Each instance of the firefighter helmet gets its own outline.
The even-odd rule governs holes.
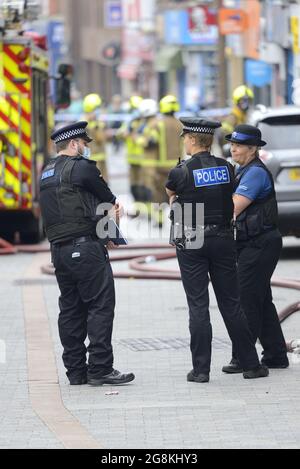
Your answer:
[[[147,117],[151,117],[156,115],[158,111],[158,107],[156,101],[152,99],[144,99],[141,103],[139,107],[140,115],[145,118]]]
[[[99,95],[94,93],[93,93],[86,96],[83,101],[83,109],[85,113],[93,112],[96,109],[101,106],[102,102],[102,101]]]
[[[131,96],[129,100],[130,108],[133,110],[139,109],[140,106],[143,100],[144,99],[140,96],[135,95]]]
[[[163,114],[167,114],[177,112],[180,110],[180,106],[178,101],[176,97],[172,95],[167,95],[160,100],[159,104],[160,112]]]
[[[233,95],[233,100],[234,104],[237,104],[241,99],[246,98],[253,100],[254,98],[254,94],[252,90],[245,85],[241,85],[234,90]]]

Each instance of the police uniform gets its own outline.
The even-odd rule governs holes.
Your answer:
[[[123,374],[113,369],[113,352],[111,342],[115,302],[115,293],[113,275],[106,247],[96,235],[96,225],[100,218],[95,215],[99,203],[115,204],[115,197],[102,177],[94,162],[82,157],[59,154],[43,171],[40,182],[40,204],[46,233],[51,245],[51,252],[56,276],[61,293],[59,301],[60,312],[58,322],[60,339],[63,347],[63,361],[71,384],[83,384],[87,382],[92,385],[109,384],[128,382],[135,378],[133,374]],[[89,143],[91,140],[86,131],[87,122],[79,122],[60,129],[52,134],[51,139],[56,143],[77,139],[81,139]],[[86,349],[85,340],[88,335],[89,344]],[[90,355],[86,364],[86,351]]]
[[[246,197],[253,202],[238,216],[236,222],[237,233],[238,275],[242,307],[247,319],[252,335],[255,340],[259,339],[263,349],[262,363],[272,368],[286,368],[289,363],[287,356],[286,345],[275,306],[272,301],[271,278],[278,262],[282,246],[282,237],[277,227],[278,215],[276,196],[272,174],[259,158],[255,157],[252,161],[237,170],[235,180],[235,194]],[[236,126],[235,132],[226,136],[227,141],[260,147],[266,144],[261,138],[260,130],[254,127],[246,125]],[[241,368],[233,349],[233,359],[228,366],[223,367],[224,372],[239,372]]]
[[[169,190],[176,193],[177,199],[185,211],[190,203],[193,209],[192,224],[193,230],[204,230],[204,241],[203,246],[196,249],[176,249],[183,284],[187,298],[189,309],[189,325],[191,337],[190,345],[192,356],[193,369],[187,376],[187,381],[207,382],[209,378],[211,358],[212,330],[209,313],[209,295],[208,291],[209,275],[215,292],[219,308],[230,336],[243,367],[245,378],[267,376],[267,369],[260,366],[255,347],[245,317],[240,308],[236,266],[236,251],[231,226],[231,221],[233,217],[233,206],[232,195],[234,188],[233,170],[230,164],[223,159],[214,157],[209,152],[205,151],[193,155],[190,159],[171,170],[166,186]],[[215,129],[219,127],[220,123],[193,118],[182,118],[183,128],[183,133],[204,133],[213,134]],[[194,210],[200,204],[204,204],[204,226],[195,225]]]

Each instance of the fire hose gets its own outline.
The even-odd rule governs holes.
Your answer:
[[[129,261],[129,270],[124,272],[114,272],[114,278],[121,279],[125,279],[172,280],[181,280],[180,270],[159,268],[153,264],[161,261],[170,260],[176,258],[176,253],[174,248],[168,244],[162,243],[152,244],[134,244],[118,247],[118,254],[114,254],[110,255],[110,262],[118,262]],[[0,254],[31,253],[44,253],[49,252],[49,244],[33,245],[26,245],[14,246],[0,238]],[[271,285],[276,287],[300,290],[300,280],[273,277],[271,281]],[[278,313],[279,320],[281,323],[293,314],[300,311],[300,301],[289,305]],[[288,352],[295,352],[300,354],[300,339],[295,339],[286,343]],[[41,267],[42,274],[54,275],[54,267],[50,264]],[[156,251],[137,253],[138,252],[128,253],[124,253],[121,251],[136,251],[140,250],[145,251],[164,248],[164,252],[157,253]]]

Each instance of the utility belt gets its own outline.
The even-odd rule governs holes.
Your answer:
[[[177,222],[172,221],[170,233],[170,238],[169,243],[174,246],[179,250],[196,249],[200,249],[203,245],[205,239],[209,237],[223,236],[227,236],[233,238],[233,228],[231,224],[211,224],[199,225],[195,227],[187,226]]]
[[[83,236],[71,239],[54,242],[51,243],[51,247],[55,247],[58,246],[58,247],[70,245],[76,245],[81,244],[86,242],[95,241],[97,240],[100,241],[100,237],[99,239],[97,235],[86,235],[88,236]]]

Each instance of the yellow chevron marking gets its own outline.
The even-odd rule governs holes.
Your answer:
[[[23,79],[28,79],[22,84],[29,92],[30,88],[30,77],[28,74],[24,73],[21,72],[17,63],[8,56],[8,54],[4,54],[4,68],[5,68],[10,72],[13,77]],[[24,49],[24,47],[16,46],[9,46],[10,50],[16,55]],[[30,61],[28,58],[25,63],[26,65],[30,66]]]

